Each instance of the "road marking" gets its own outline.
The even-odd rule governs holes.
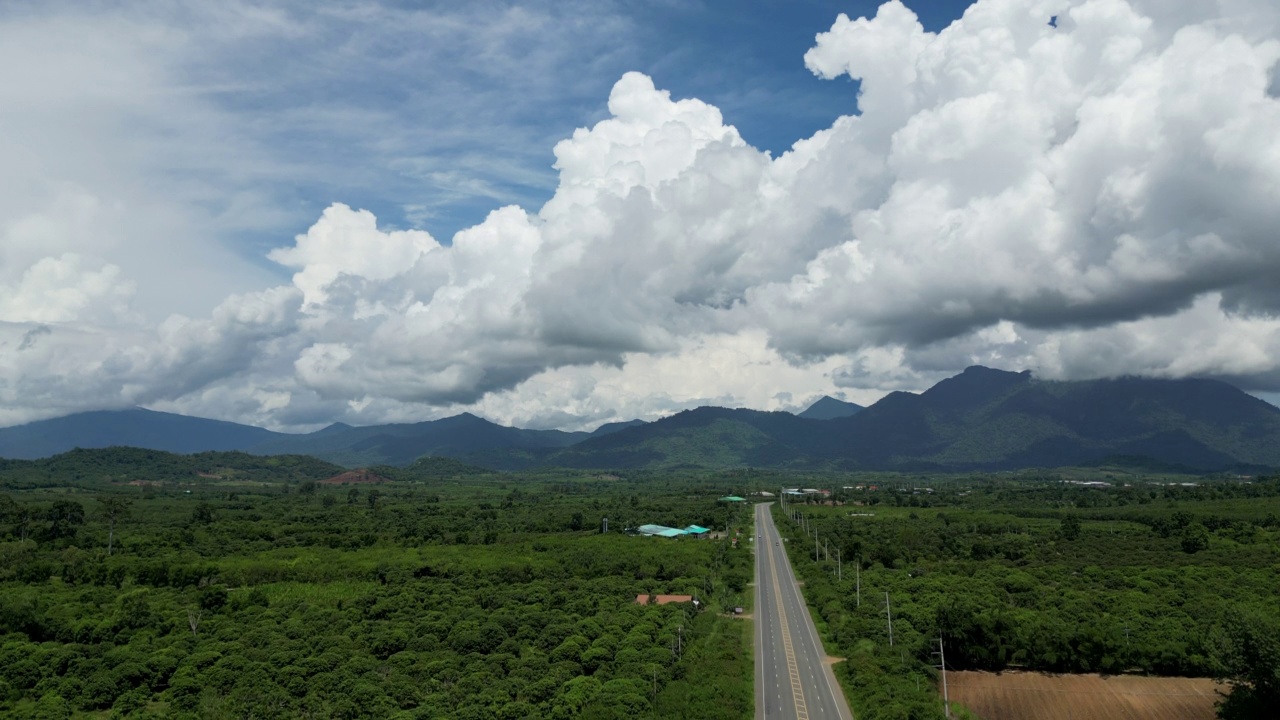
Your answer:
[[[788,671],[796,713],[797,720],[808,720],[807,706],[805,701],[798,667],[793,647],[784,605],[773,552],[769,552],[769,561],[775,597],[777,603],[779,616],[779,625],[783,639],[784,653],[787,661]]]

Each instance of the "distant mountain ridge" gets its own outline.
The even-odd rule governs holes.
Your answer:
[[[603,438],[588,440],[537,458],[536,465],[577,467],[704,467],[747,466],[804,469],[929,471],[1001,470],[1034,467],[1091,466],[1117,461],[1197,471],[1280,467],[1280,410],[1223,382],[1196,379],[1174,380],[1131,378],[1085,381],[1040,381],[1027,372],[1016,373],[974,366],[920,394],[894,392],[857,414],[825,420],[813,420],[788,414],[718,408],[698,408]],[[490,466],[513,468],[499,455],[490,460]]]
[[[763,467],[826,470],[990,470],[1122,463],[1210,471],[1247,468],[1280,468],[1280,410],[1221,381],[1126,378],[1085,381],[1045,381],[1020,373],[975,366],[918,394],[895,392],[866,408],[823,397],[800,414],[708,407],[684,411],[651,423],[636,421],[605,424],[592,433],[505,427],[467,413],[429,422],[358,427],[337,423],[310,434],[291,435],[243,425],[142,410],[85,413],[0,430],[0,457],[37,458],[79,447],[130,445],[180,453],[234,449],[259,455],[307,455],[347,467],[382,465],[407,466],[422,457],[447,457],[490,469],[517,470],[538,467],[617,468]]]
[[[850,416],[855,414],[865,409],[863,406],[827,396],[824,396],[796,416],[807,419],[824,420]]]
[[[49,457],[80,448],[133,447],[183,454],[213,451],[239,451],[259,455],[306,455],[350,467],[384,464],[405,466],[424,456],[463,457],[480,455],[497,450],[532,450],[562,448],[589,438],[604,436],[645,423],[639,420],[606,423],[592,432],[523,429],[499,425],[467,413],[435,421],[357,427],[338,422],[308,434],[287,434],[235,423],[134,408],[114,411],[92,411],[0,429],[0,458],[35,459]]]
[[[87,412],[0,429],[0,457],[16,459],[35,459],[53,456],[77,448],[89,449],[117,446],[129,446],[185,454],[200,452],[245,450],[282,434],[257,427],[228,422],[134,408],[121,410]]]

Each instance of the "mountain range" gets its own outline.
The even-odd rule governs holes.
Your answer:
[[[590,433],[505,427],[469,414],[428,422],[360,427],[336,424],[310,434],[284,434],[249,426],[137,409],[83,413],[0,430],[0,457],[40,458],[77,447],[127,445],[183,453],[213,450],[237,450],[260,455],[308,455],[345,466],[407,465],[422,457],[448,457],[491,469],[518,470],[536,467],[614,468],[754,467],[823,470],[990,470],[1125,463],[1149,467],[1202,471],[1280,468],[1280,409],[1217,380],[1126,378],[1081,381],[1046,381],[1021,373],[975,366],[920,393],[893,392],[867,408],[826,397],[799,414],[703,406],[651,422],[610,423]]]

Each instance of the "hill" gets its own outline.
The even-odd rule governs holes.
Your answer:
[[[337,424],[307,435],[278,435],[267,441],[249,448],[250,452],[267,455],[282,454],[306,454],[350,467],[380,465],[406,465],[423,456],[438,456],[464,458],[501,450],[531,450],[565,447],[590,437],[590,433],[553,430],[533,430],[501,426],[467,412],[453,417],[417,423],[354,427]]]
[[[0,485],[11,488],[58,486],[92,486],[104,483],[126,484],[203,483],[224,481],[285,482],[318,481],[341,473],[346,469],[308,456],[255,456],[240,452],[208,452],[192,454],[179,454],[141,448],[111,447],[73,450],[50,457],[32,460],[0,459]]]
[[[134,408],[125,410],[87,412],[0,429],[0,457],[27,459],[47,457],[78,448],[102,448],[116,446],[138,447],[176,453],[243,450],[281,435],[262,428],[228,422]]]
[[[803,411],[797,414],[798,417],[815,420],[825,420],[851,416],[865,409],[860,405],[836,399],[829,396],[824,396]]]

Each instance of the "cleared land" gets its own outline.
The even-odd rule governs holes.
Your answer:
[[[1134,676],[1062,675],[1010,671],[999,673],[966,671],[947,673],[951,699],[966,706],[984,720],[1166,720],[1173,717],[1182,720],[1215,720],[1214,704],[1220,696],[1215,691],[1227,689],[1210,679],[1196,678],[1165,678]]]

